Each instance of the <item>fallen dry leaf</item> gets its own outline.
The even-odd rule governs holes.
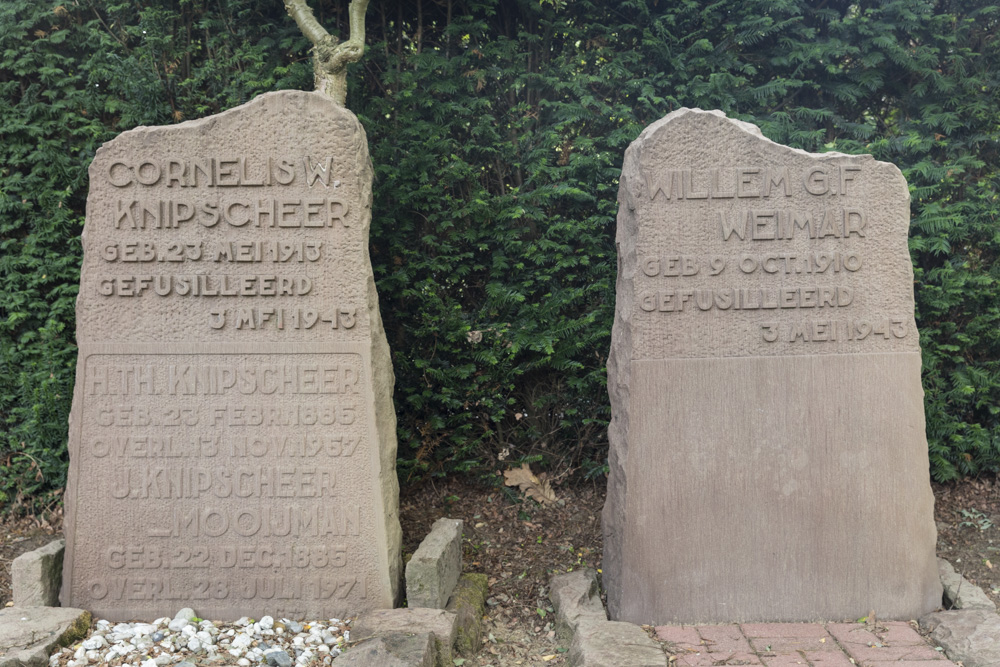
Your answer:
[[[544,473],[537,476],[532,473],[529,464],[525,463],[520,467],[504,471],[505,482],[506,486],[516,486],[529,497],[534,499],[541,504],[556,503],[556,496]]]

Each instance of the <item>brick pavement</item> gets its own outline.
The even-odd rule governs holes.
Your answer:
[[[768,667],[914,667],[942,667],[954,665],[908,623],[896,621],[877,623],[871,626],[860,623],[751,623],[715,626],[659,626],[655,628],[657,637],[672,657],[670,664],[679,667],[704,667],[738,665],[757,665]]]

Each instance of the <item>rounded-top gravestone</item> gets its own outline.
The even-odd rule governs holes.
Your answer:
[[[398,596],[400,565],[393,378],[368,252],[372,172],[364,131],[354,115],[318,93],[286,91],[266,94],[220,115],[168,127],[135,128],[101,147],[91,167],[80,293],[77,304],[79,357],[71,423],[63,604],[86,608],[108,619],[155,618],[189,606],[204,617],[224,620],[244,616],[331,617],[391,606]]]
[[[913,274],[907,247],[909,213],[907,184],[897,168],[866,155],[812,154],[770,142],[752,125],[727,118],[720,112],[680,109],[648,127],[626,152],[619,192],[617,301],[609,365],[611,471],[604,515],[604,578],[611,618],[646,624],[857,619],[874,609],[880,618],[913,619],[941,604],[941,590],[935,559],[935,532],[920,378],[919,336],[914,323]]]

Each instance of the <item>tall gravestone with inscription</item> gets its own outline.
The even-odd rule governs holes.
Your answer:
[[[319,93],[282,90],[216,116],[169,127],[137,128],[102,146],[91,166],[81,285],[77,306],[79,357],[71,423],[63,602],[110,619],[155,618],[191,606],[203,617],[221,619],[270,614],[292,618],[340,616],[393,605],[399,589],[400,563],[393,376],[368,253],[372,174],[365,133],[355,116]]]
[[[605,543],[604,580],[612,618],[640,623],[829,620],[854,619],[874,610],[880,618],[913,619],[941,604],[920,377],[921,358],[913,312],[913,275],[907,248],[908,187],[898,168],[866,156],[807,153],[766,140],[755,126],[726,118],[721,112],[680,109],[648,127],[627,151],[619,191],[617,304],[609,366],[611,470],[603,518]]]

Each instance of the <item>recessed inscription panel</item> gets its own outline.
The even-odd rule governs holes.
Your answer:
[[[875,193],[886,178],[902,180],[889,166],[867,158],[833,155],[820,160],[793,154],[781,165],[757,149],[739,155],[740,166],[718,167],[707,150],[701,155],[688,153],[653,136],[639,161],[640,173],[626,182],[628,204],[644,222],[638,227],[633,320],[636,358],[669,358],[917,351],[919,338],[912,322],[912,280],[901,279],[912,272],[907,254],[890,250],[892,221],[906,201],[905,188],[888,195]]]
[[[77,571],[95,574],[74,578],[72,596],[81,606],[107,616],[124,604],[141,613],[156,614],[171,606],[189,606],[219,615],[272,613],[279,608],[297,617],[354,610],[368,605],[369,590],[381,587],[377,545],[361,527],[375,525],[374,484],[368,473],[372,460],[370,422],[364,399],[368,386],[361,354],[105,354],[93,353],[83,359],[82,419],[79,425],[79,473],[92,490],[77,501],[77,514],[102,518],[102,531],[77,533],[74,556]]]
[[[112,619],[154,618],[188,605],[207,618],[271,615],[327,617],[392,606],[397,595],[400,564],[391,369],[367,251],[371,198],[371,168],[363,130],[353,115],[318,94],[287,91],[265,95],[218,116],[164,128],[137,128],[102,146],[92,165],[77,322],[80,350],[70,434],[71,469],[67,493],[67,552],[62,600]]]
[[[919,339],[913,316],[913,273],[907,249],[908,191],[899,169],[866,156],[804,153],[766,140],[755,127],[712,112],[682,109],[649,126],[626,152],[619,195],[616,315],[608,366],[611,407],[608,498],[604,510],[604,578],[611,618],[646,624],[824,620],[860,617],[875,607],[883,617],[910,619],[934,608],[941,600],[934,553],[935,540],[919,377]]]

